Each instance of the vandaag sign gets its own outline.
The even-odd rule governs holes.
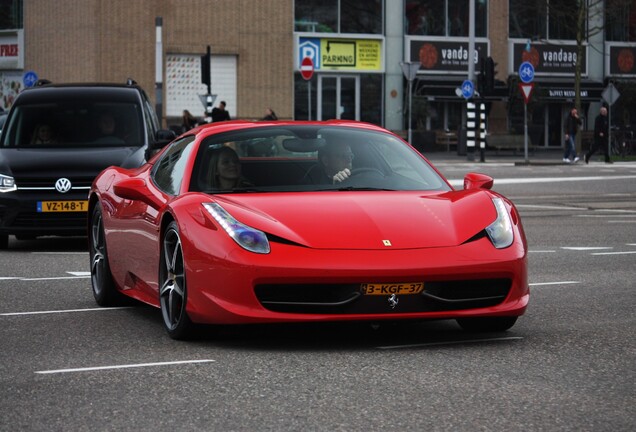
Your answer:
[[[525,43],[514,43],[513,70],[518,70],[519,65],[524,62],[530,62],[534,67],[536,75],[574,75],[577,62],[581,64],[581,75],[587,76],[587,66],[586,53],[587,47],[583,48],[580,59],[578,53],[577,45],[555,45],[531,44],[529,51]]]
[[[466,73],[468,70],[468,63],[470,59],[475,62],[475,70],[478,71],[481,63],[488,55],[488,44],[481,42],[475,43],[475,50],[472,56],[469,54],[467,41],[460,41],[412,40],[410,43],[410,61],[419,61],[421,64],[420,72],[424,73],[429,72],[438,73],[442,72],[451,73]]]

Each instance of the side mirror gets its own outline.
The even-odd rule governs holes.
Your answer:
[[[481,189],[491,189],[494,184],[494,179],[487,175],[479,173],[468,173],[464,178],[464,190]]]
[[[158,142],[162,142],[165,144],[164,145],[170,142],[176,138],[176,134],[175,132],[171,130],[161,129],[156,132],[156,141]]]
[[[159,208],[161,204],[148,188],[144,180],[137,178],[128,178],[119,181],[113,185],[113,190],[116,195],[124,199],[144,202],[154,208]]]

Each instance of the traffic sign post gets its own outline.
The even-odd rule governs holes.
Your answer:
[[[473,82],[469,80],[465,80],[462,84],[461,89],[462,96],[467,100],[473,97],[474,93],[474,86]]]
[[[535,72],[534,67],[531,63],[526,61],[521,64],[519,68],[519,76],[522,82],[525,83],[529,83],[533,81]]]
[[[412,146],[412,82],[417,75],[417,73],[421,66],[421,62],[401,62],[400,65],[402,69],[404,75],[408,82],[409,104],[408,136],[408,141]]]
[[[620,93],[613,84],[611,81],[604,90],[601,95],[603,99],[608,105],[608,122],[609,126],[608,131],[608,147],[611,143],[612,134],[611,125],[611,108],[613,104],[617,101],[620,96]]]
[[[524,150],[525,162],[529,163],[528,152],[528,135],[527,112],[527,105],[534,86],[533,80],[535,73],[534,67],[531,63],[526,61],[519,66],[519,78],[524,84],[519,84],[520,89],[524,97],[525,102],[524,105]]]
[[[313,77],[314,69],[314,65],[313,60],[309,57],[304,57],[301,62],[300,69],[301,75],[303,79],[307,81],[308,85],[308,120],[312,120],[311,104],[312,106],[311,97],[311,78]]]
[[[38,75],[33,71],[28,71],[23,74],[23,83],[27,88],[32,87],[36,83],[38,79]]]

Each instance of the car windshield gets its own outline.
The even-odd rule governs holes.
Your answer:
[[[141,109],[138,104],[86,101],[65,101],[61,103],[48,103],[17,105],[4,127],[3,147],[33,148],[46,147],[85,147],[126,146],[137,147],[143,144]]]
[[[410,190],[426,190],[447,191],[451,188],[416,151],[391,134],[359,128],[338,126],[292,125],[288,126],[256,127],[214,135],[203,140],[197,155],[189,190],[213,193],[247,193],[293,191]]]

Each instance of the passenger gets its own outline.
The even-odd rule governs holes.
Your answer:
[[[124,140],[115,134],[116,126],[116,122],[114,117],[112,113],[108,112],[104,112],[99,116],[98,125],[100,136],[93,143],[110,144],[125,144]]]
[[[339,141],[330,141],[323,147],[318,150],[318,163],[310,169],[305,176],[305,183],[316,184],[333,184],[341,182],[347,179],[351,175],[352,163],[354,155],[349,145]]]
[[[31,144],[36,145],[47,145],[56,144],[57,142],[55,135],[52,128],[49,124],[45,123],[41,123],[36,126],[32,137]]]
[[[241,164],[236,151],[229,147],[225,146],[213,151],[209,166],[208,184],[214,189],[229,190],[239,187],[246,187],[253,186],[249,181],[242,176]]]

